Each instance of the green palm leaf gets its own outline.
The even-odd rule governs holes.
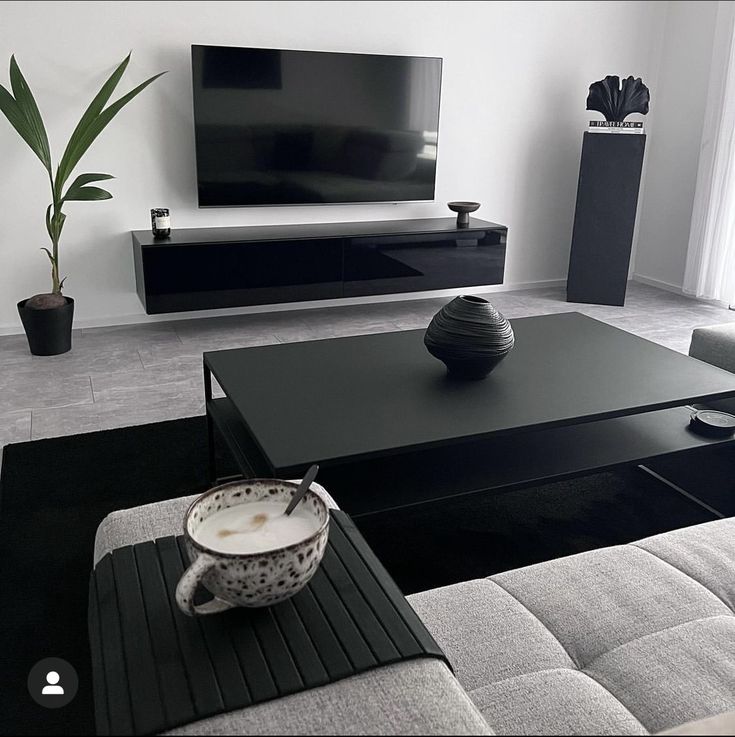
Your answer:
[[[25,115],[11,93],[4,87],[0,84],[0,110],[5,116],[13,127],[36,155],[45,164],[39,143],[30,126]]]
[[[62,199],[62,201],[73,200],[75,199],[74,195],[79,189],[92,182],[113,179],[113,175],[98,173],[90,173],[79,175],[68,188],[66,193]]]
[[[10,78],[12,88],[18,107],[26,118],[29,130],[36,144],[34,151],[47,169],[51,174],[51,159],[48,138],[41,115],[31,91],[17,64],[15,57],[11,55],[10,66]]]
[[[68,142],[57,171],[57,179],[59,191],[75,167],[69,165],[69,161],[73,144],[94,119],[101,113],[118,84],[128,65],[131,56],[130,52],[117,67],[103,85],[86,110],[73,132]]]
[[[93,186],[76,187],[73,192],[68,192],[64,198],[64,201],[95,201],[108,199],[112,199],[112,194],[101,188]]]
[[[10,85],[12,92],[0,85],[0,110],[21,137],[39,158],[50,175],[53,202],[46,209],[45,224],[52,243],[52,249],[43,248],[52,263],[52,288],[54,293],[60,294],[64,281],[59,278],[59,242],[66,218],[61,209],[66,201],[96,201],[110,199],[113,194],[97,186],[89,186],[91,182],[113,179],[112,175],[100,173],[88,173],[77,176],[62,198],[62,188],[78,163],[95,139],[121,109],[161,75],[153,76],[105,108],[127,67],[130,59],[130,53],[115,69],[95,96],[80,120],[68,142],[65,151],[53,177],[50,151],[47,133],[39,110],[31,91],[14,58],[10,62]]]
[[[96,138],[122,108],[148,86],[165,72],[163,72],[150,78],[113,103],[101,112],[82,129],[72,135],[57,173],[56,187],[59,191],[81,158]]]

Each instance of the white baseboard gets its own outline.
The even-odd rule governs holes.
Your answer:
[[[77,329],[142,324],[226,316],[325,308],[373,303],[380,303],[435,298],[450,297],[469,292],[482,294],[554,287],[566,285],[566,279],[554,279],[529,282],[507,283],[498,285],[385,295],[263,305],[236,308],[147,315],[143,313],[76,319],[73,326]],[[22,327],[19,322],[17,325],[0,325],[0,335],[22,334]]]
[[[684,290],[682,286],[669,283],[661,280],[655,279],[638,274],[633,274],[632,280],[655,287],[681,295],[697,301],[706,303],[733,310],[735,305],[730,305],[726,302],[720,300],[704,298]]]
[[[636,273],[631,276],[633,281],[637,282],[678,294],[685,295],[682,286],[671,283],[661,280],[652,278]]]

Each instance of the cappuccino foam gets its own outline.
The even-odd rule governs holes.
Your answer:
[[[259,501],[237,505],[217,511],[201,522],[193,537],[200,544],[214,551],[236,554],[254,554],[285,547],[301,542],[316,533],[320,526],[320,521],[301,504],[288,517],[284,513],[287,505],[283,502]]]

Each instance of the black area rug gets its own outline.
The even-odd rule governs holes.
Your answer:
[[[87,630],[87,589],[96,526],[112,510],[198,492],[206,488],[206,431],[203,417],[14,445],[5,448],[0,489],[0,734],[86,734],[94,731]],[[404,591],[409,593],[605,545],[615,544],[712,519],[709,514],[637,471],[625,471],[507,493],[497,497],[472,496],[456,502],[358,520],[358,526]],[[55,656],[69,660],[79,672],[79,694],[68,707],[46,711],[30,699],[25,686],[29,670],[39,659]]]

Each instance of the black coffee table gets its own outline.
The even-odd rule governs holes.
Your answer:
[[[295,478],[314,462],[321,464],[320,480],[349,513],[362,514],[464,494],[506,489],[638,463],[670,453],[690,452],[713,444],[733,442],[700,437],[688,430],[689,404],[735,397],[735,375],[726,372],[580,314],[572,312],[513,320],[517,347],[485,381],[458,381],[447,378],[444,367],[425,350],[422,330],[407,331],[204,353],[204,371],[210,438],[211,476],[215,479],[213,432],[218,428],[244,474]],[[225,392],[225,398],[212,399],[212,374]]]

